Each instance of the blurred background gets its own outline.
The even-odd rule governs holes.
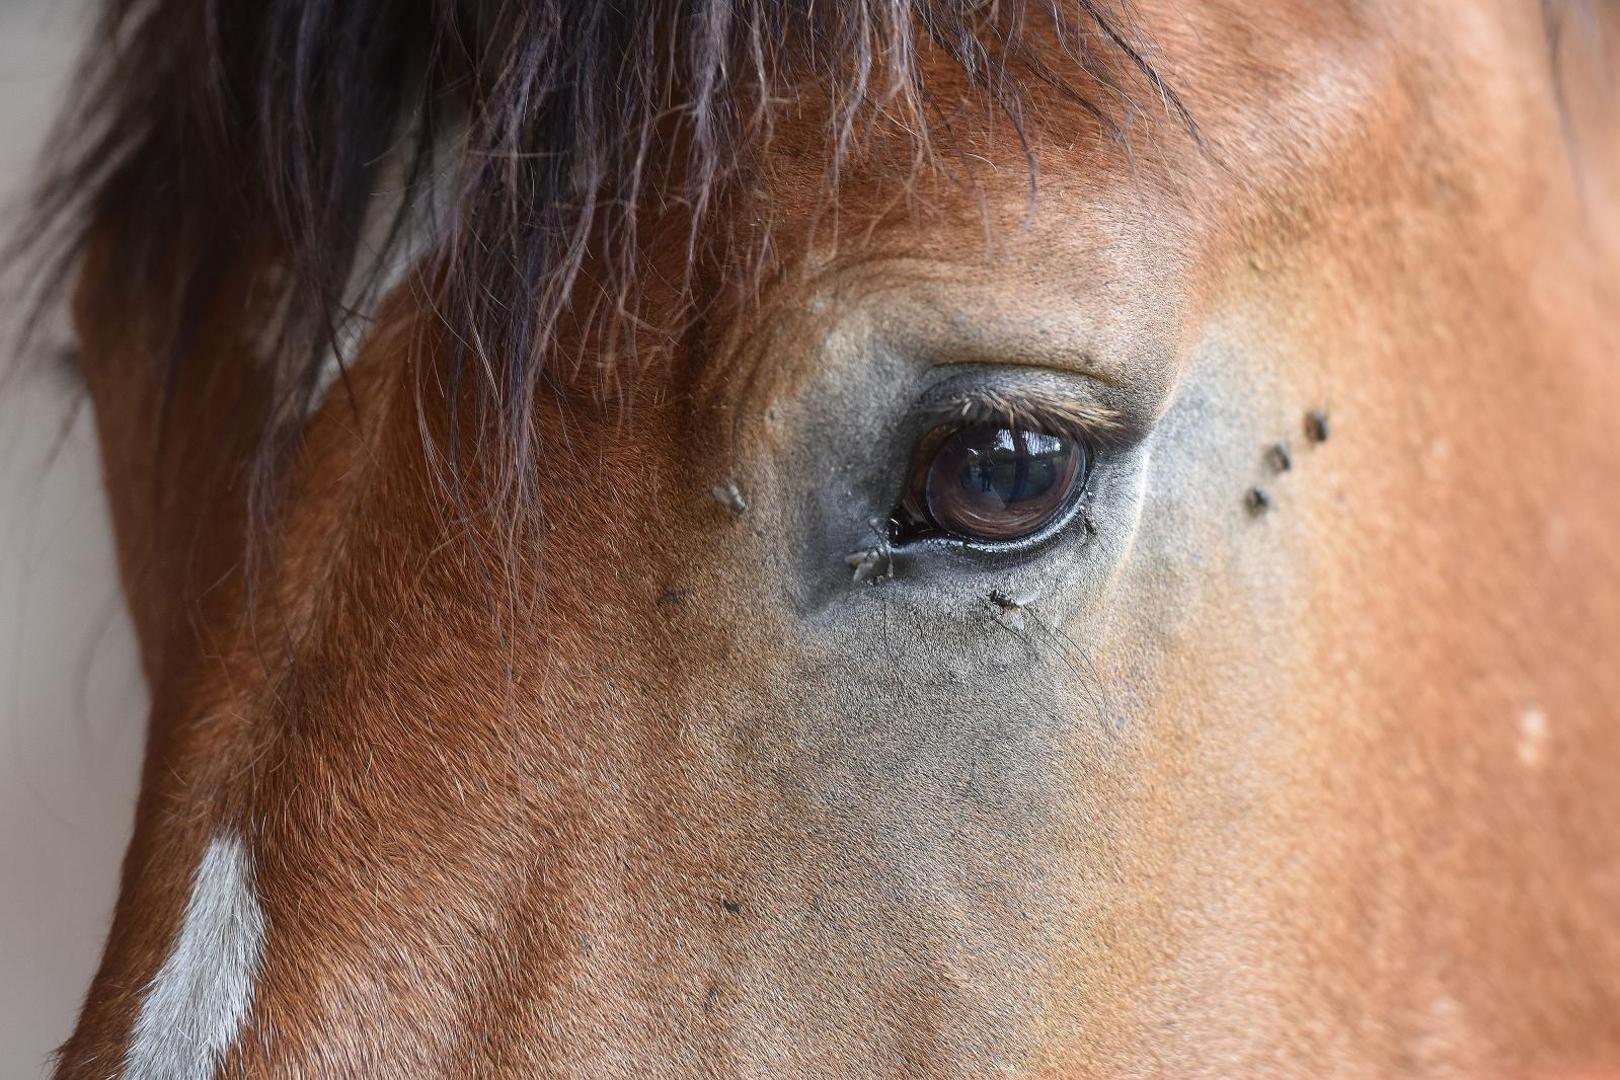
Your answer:
[[[26,356],[15,355],[17,267],[0,276],[0,508],[0,1078],[46,1076],[50,1052],[65,1039],[101,952],[133,811],[147,700],[118,586],[91,417],[61,356],[68,340],[58,325]],[[18,201],[69,75],[85,25],[85,0],[0,0],[0,211],[8,235],[18,219]]]

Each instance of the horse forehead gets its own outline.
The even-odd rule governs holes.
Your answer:
[[[1502,137],[1513,138],[1527,114],[1537,115],[1552,93],[1547,71],[1551,12],[1564,5],[1499,3],[1464,5],[1431,2],[1235,0],[1189,5],[1166,0],[1144,0],[1132,7],[1146,60],[1185,103],[1198,132],[1193,140],[1178,140],[1164,99],[1127,83],[1122,137],[1117,144],[1066,140],[1063,124],[1073,122],[1074,103],[1049,87],[1032,87],[1044,113],[1061,118],[1057,125],[1032,125],[1043,181],[1097,177],[1108,188],[1129,191],[1154,182],[1192,193],[1178,208],[1186,216],[1262,206],[1271,211],[1288,198],[1356,195],[1370,187],[1411,180],[1410,156],[1432,161],[1497,160]]]
[[[1016,125],[990,108],[968,108],[930,136],[931,147],[950,161],[941,182],[895,169],[896,153],[877,153],[841,168],[837,211],[853,222],[893,219],[909,245],[926,250],[930,238],[959,255],[961,242],[995,230],[998,253],[1028,225],[1025,212],[1059,211],[1045,234],[1080,233],[1085,244],[1123,219],[1108,239],[1139,244],[1153,239],[1128,228],[1143,211],[1194,232],[1216,230],[1285,206],[1317,205],[1385,184],[1409,152],[1399,144],[1422,141],[1431,157],[1447,149],[1417,135],[1422,125],[1449,124],[1460,142],[1478,138],[1481,125],[1499,124],[1500,109],[1426,107],[1422,97],[1438,88],[1455,89],[1508,52],[1539,62],[1541,25],[1531,16],[1517,34],[1503,31],[1503,20],[1424,4],[1237,2],[1190,5],[1148,0],[1132,7],[1143,60],[1163,82],[1164,90],[1140,76],[1124,53],[1103,58],[1118,67],[1096,82],[1056,38],[1035,34],[1028,43],[1056,78],[1024,80]],[[822,137],[817,110],[807,109],[782,125],[768,152],[781,165],[766,180],[776,223],[816,220],[825,208],[824,175],[801,165]],[[933,53],[922,61],[925,82],[975,99],[954,59]],[[895,207],[909,199],[932,204],[936,214],[899,222]],[[1186,105],[1193,130],[1187,132],[1165,89]],[[838,239],[846,248],[871,237],[857,226]],[[893,130],[887,135],[904,145],[915,133]]]

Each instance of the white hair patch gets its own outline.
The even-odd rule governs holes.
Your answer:
[[[1519,735],[1516,749],[1518,757],[1522,764],[1529,768],[1537,768],[1542,764],[1545,757],[1545,745],[1548,739],[1549,729],[1547,714],[1537,707],[1531,707],[1524,710],[1519,719]]]
[[[224,832],[210,842],[196,870],[179,931],[167,958],[146,989],[124,1059],[123,1080],[209,1080],[249,1016],[265,933],[265,919],[255,891],[251,856],[240,837]]]

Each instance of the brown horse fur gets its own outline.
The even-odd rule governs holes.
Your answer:
[[[76,317],[154,709],[143,789],[109,947],[58,1075],[101,1078],[125,1068],[136,1013],[172,946],[204,847],[223,832],[242,837],[266,928],[247,1020],[211,1070],[223,1076],[670,1076],[1555,1075],[1620,1069],[1620,560],[1620,120],[1599,74],[1618,14],[1595,7],[1586,25],[1535,3],[1141,3],[1131,12],[1081,10],[1085,65],[1050,40],[1051,22],[975,6],[955,13],[989,52],[926,43],[934,14],[880,6],[879,49],[861,80],[836,63],[768,63],[757,95],[720,61],[601,69],[666,74],[627,128],[583,127],[589,161],[534,185],[524,139],[502,144],[475,79],[438,225],[445,238],[383,303],[343,382],[317,398],[313,357],[351,267],[316,264],[354,235],[371,172],[328,161],[339,126],[289,120],[322,162],[314,186],[242,172],[287,117],[246,109],[247,130],[173,145],[174,187],[126,144],[88,206]],[[1115,417],[1078,524],[1050,547],[1006,561],[904,551],[894,578],[856,585],[844,562],[892,495],[912,403],[945,370],[998,380],[984,394],[1072,386],[1078,414]],[[626,154],[589,141],[650,123],[659,155],[626,268],[611,215],[563,222],[584,246],[517,248],[487,229],[553,229],[561,211],[529,199],[620,190]],[[341,38],[367,78],[417,57],[408,81],[352,106],[375,130],[397,132],[411,92],[465,85],[443,29],[419,38],[401,22],[374,55]],[[249,49],[232,21],[185,27],[176,67],[118,74],[180,111],[139,137],[170,145],[211,69],[188,49]],[[730,48],[815,58],[802,21],[753,36],[751,8],[714,32]],[[516,79],[488,54],[517,5],[470,6],[468,54]],[[702,117],[719,100],[734,102],[738,151],[710,159]],[[606,399],[598,375],[633,320],[649,342]],[[575,84],[533,107],[618,117]],[[660,48],[696,31],[631,5]],[[275,94],[227,66],[238,106]],[[1297,439],[1287,475],[1266,472],[1266,448]],[[1242,494],[1263,478],[1274,511],[1253,519]],[[1326,409],[1332,438],[1304,440],[1305,416]],[[345,68],[309,100],[357,91]],[[1014,626],[985,598],[1011,598],[1026,618]],[[444,147],[446,112],[415,146]]]

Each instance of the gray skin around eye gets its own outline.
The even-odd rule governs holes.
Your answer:
[[[794,842],[826,855],[825,909],[858,921],[863,948],[880,948],[891,934],[890,914],[903,920],[906,939],[945,955],[967,954],[971,978],[941,987],[971,1011],[974,994],[993,986],[999,1007],[984,1022],[1010,1038],[1041,1008],[1034,996],[1065,901],[1049,852],[1073,841],[1069,812],[1089,764],[1112,752],[1120,725],[1117,700],[1102,683],[1093,661],[1110,583],[1137,526],[1147,455],[1140,442],[1116,445],[1096,467],[1079,517],[1039,549],[1022,555],[979,557],[932,548],[894,554],[893,574],[855,582],[846,556],[872,541],[901,489],[918,434],[936,419],[916,404],[954,371],[902,350],[878,348],[858,337],[774,404],[771,450],[750,455],[748,516],[731,524],[758,537],[747,550],[767,562],[753,577],[761,588],[786,588],[788,603],[762,602],[790,669],[764,687],[738,682],[739,701],[717,701],[719,712],[746,718],[726,734],[769,795],[777,819],[801,824]],[[773,859],[756,871],[758,894],[796,896],[794,883]],[[969,376],[986,375],[1003,387],[1046,379],[1041,371],[979,364]],[[1081,394],[1082,380],[1062,379]]]
[[[905,488],[916,440],[934,420],[914,408],[930,382],[963,377],[954,366],[927,365],[926,359],[879,347],[866,352],[858,365],[826,364],[796,401],[782,403],[779,423],[787,435],[768,482],[785,515],[780,529],[793,564],[787,578],[794,607],[811,625],[872,602],[903,606],[925,620],[946,612],[991,611],[999,598],[1038,598],[1056,615],[1085,602],[1088,592],[1094,598],[1116,551],[1122,550],[1136,519],[1144,457],[1139,452],[1140,439],[1120,440],[1095,455],[1084,493],[1071,520],[1031,549],[979,552],[919,544],[885,550],[883,571],[857,583],[851,571],[851,554],[879,548],[886,536],[886,524]],[[1011,386],[1023,378],[1050,394],[1053,379],[1080,394],[1079,380],[1034,369],[979,367]]]

